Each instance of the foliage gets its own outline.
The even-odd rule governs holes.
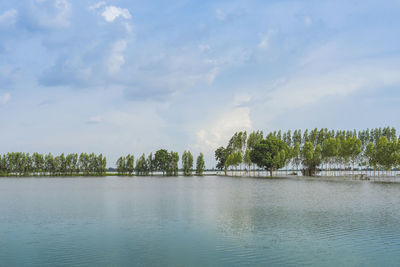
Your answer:
[[[285,142],[279,139],[273,135],[269,135],[266,139],[261,140],[260,143],[256,144],[250,153],[250,158],[253,163],[257,164],[258,167],[263,168],[270,172],[270,176],[274,175],[273,174],[273,170],[279,169],[285,166],[289,149]]]
[[[205,169],[205,165],[203,152],[202,154],[201,152],[197,158],[196,163],[196,175],[201,176],[202,176]]]
[[[169,169],[170,165],[170,155],[166,149],[161,149],[157,151],[156,152],[154,156],[154,162],[155,170],[160,171],[164,174],[162,175],[166,175]]]
[[[190,176],[192,175],[193,163],[193,157],[190,151],[184,151],[183,155],[182,156],[182,160],[183,172],[184,176]]]
[[[290,166],[298,170],[302,169],[304,174],[309,175],[316,175],[321,168],[325,168],[326,173],[330,170],[330,173],[341,170],[353,170],[353,174],[358,165],[379,170],[390,170],[400,166],[400,147],[395,128],[386,127],[358,131],[354,130],[350,131],[321,129],[315,129],[297,130],[284,132],[280,131],[276,131],[268,133],[266,138],[264,139],[262,131],[251,132],[245,141],[243,136],[247,136],[246,132],[241,132],[235,133],[229,141],[226,148],[221,147],[214,151],[218,169],[225,169],[225,175],[227,169],[232,166],[236,168],[241,162],[250,167],[251,164],[256,165],[260,168],[269,170],[272,176],[273,170],[277,170],[281,168]],[[265,140],[275,140],[273,142],[284,143],[286,148],[281,151],[277,151],[270,143]],[[237,153],[240,152],[244,155],[242,161],[238,161]]]
[[[82,175],[104,175],[106,171],[106,158],[101,154],[97,156],[93,153],[89,155],[85,153],[81,153],[79,157],[77,153],[68,154],[66,155],[63,153],[55,157],[50,153],[44,155],[36,152],[31,155],[29,153],[15,152],[0,155],[0,175],[5,176],[23,176],[46,175],[56,176],[75,175],[81,174]]]
[[[149,174],[150,170],[148,162],[145,157],[145,156],[144,152],[141,157],[136,161],[136,174],[142,176],[150,175]]]
[[[216,168],[220,170],[224,170],[226,175],[226,173],[228,164],[227,166],[226,162],[231,152],[231,149],[222,147],[219,147],[215,152],[215,160],[217,161]]]

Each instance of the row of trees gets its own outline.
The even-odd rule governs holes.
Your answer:
[[[136,166],[134,163],[134,155],[121,156],[116,162],[117,168],[118,175],[132,175],[135,170],[136,175],[144,176],[151,175],[155,172],[161,172],[165,176],[178,176],[179,153],[172,151],[169,152],[165,149],[157,150],[154,155],[151,152],[147,157],[143,153],[136,162]],[[193,156],[190,151],[184,151],[182,158],[182,167],[184,176],[191,176],[193,169]],[[196,175],[203,175],[205,168],[204,156],[202,152],[197,158],[196,165]]]
[[[244,164],[249,171],[252,166],[254,171],[256,166],[269,171],[272,177],[274,170],[291,167],[296,170],[302,170],[303,174],[311,176],[320,173],[326,175],[344,175],[350,171],[353,176],[355,169],[361,169],[375,176],[376,171],[387,172],[400,166],[400,144],[397,137],[395,128],[386,127],[356,131],[339,131],[324,129],[305,130],[303,133],[299,130],[283,132],[277,131],[268,133],[265,137],[262,131],[253,132],[248,135],[244,132],[235,133],[229,141],[227,146],[218,148],[215,152],[218,169],[224,169],[226,175],[228,169],[235,169]]]
[[[64,155],[64,153],[55,157],[50,153],[44,155],[36,152],[31,155],[29,153],[15,152],[0,155],[0,176],[8,176],[13,175],[20,176],[43,175],[50,175],[54,176],[61,175],[104,175],[106,172],[106,159],[101,153],[100,155],[83,153],[79,155],[75,153]]]

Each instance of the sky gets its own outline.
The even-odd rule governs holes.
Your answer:
[[[94,152],[106,154],[109,167],[113,166],[118,156],[133,153],[136,157],[163,148],[181,153],[190,149],[196,158],[200,151],[206,155],[206,167],[215,167],[214,149],[224,146],[235,131],[303,129],[307,128],[358,129],[391,126],[400,129],[400,1],[357,1],[347,0],[323,1],[257,0],[201,1],[179,0],[174,1],[156,0],[95,1],[75,0],[1,0],[0,5],[0,153],[16,151],[50,153]]]

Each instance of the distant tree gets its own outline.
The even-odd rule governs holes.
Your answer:
[[[147,159],[147,162],[148,172],[152,175],[155,169],[155,164],[152,153],[150,153]]]
[[[241,164],[243,159],[242,160],[242,155],[241,151],[238,151],[232,154],[233,156],[233,160],[232,165],[235,166],[235,172],[236,174],[234,175],[237,175],[237,169],[240,164]]]
[[[286,156],[288,151],[288,147],[285,142],[272,135],[268,135],[266,139],[261,140],[260,143],[256,144],[250,153],[251,161],[258,165],[258,167],[263,168],[270,172],[270,176],[273,176],[273,171],[281,168],[285,166],[287,158]]]
[[[391,171],[393,167],[397,166],[400,152],[399,147],[400,146],[398,141],[396,137],[392,137],[394,138],[392,140],[388,140],[386,136],[381,136],[376,144],[375,148],[375,152],[376,162],[378,163],[379,167],[386,171]],[[391,133],[391,129],[386,129],[387,133]]]
[[[97,157],[96,168],[95,173],[98,175],[104,175],[106,172],[106,157],[105,157],[101,154],[100,153]]]
[[[117,167],[117,173],[120,174],[120,175],[125,173],[125,168],[126,170],[125,163],[125,157],[121,156],[122,157],[119,157],[116,163]]]
[[[169,167],[168,175],[173,176],[178,176],[178,168],[179,158],[179,154],[176,152],[171,151],[169,157],[169,162],[170,160]]]
[[[24,153],[23,156],[23,170],[20,172],[22,172],[24,176],[30,176],[33,170],[33,165],[32,158],[31,158],[29,153]]]
[[[157,170],[162,172],[164,176],[166,174],[167,174],[169,167],[170,159],[170,155],[167,150],[163,149],[159,149],[161,150],[156,151],[154,158],[154,162]]]
[[[45,157],[45,169],[46,173],[50,175],[54,175],[55,173],[55,167],[54,156],[50,153],[48,153]]]
[[[190,176],[192,175],[193,163],[193,157],[190,151],[184,151],[183,155],[182,156],[182,160],[183,172],[184,176]]]
[[[73,173],[78,174],[79,172],[78,158],[78,154],[77,153],[73,153],[72,155],[71,162],[71,168]]]
[[[234,165],[234,161],[235,161],[234,157],[234,153],[230,153],[227,157],[225,161],[225,167],[224,165],[225,171],[225,175],[227,175],[227,171],[229,168],[229,167]],[[233,172],[232,170],[232,174],[233,176]]]
[[[297,140],[291,152],[291,156],[293,164],[296,168],[296,170],[298,170],[301,163],[300,145],[300,144]]]
[[[313,144],[309,141],[304,144],[302,151],[302,159],[303,157],[302,163],[305,168],[303,171],[304,174],[308,176],[314,176],[316,173],[317,167],[321,164],[322,160],[322,149],[320,145],[319,144],[314,148]]]
[[[43,172],[44,168],[44,160],[43,155],[36,152],[33,155],[33,169],[34,173],[38,175],[42,172]]]
[[[331,167],[339,153],[340,144],[340,140],[336,138],[332,137],[331,137],[327,139],[326,139],[322,146],[322,162],[323,162]]]
[[[250,171],[250,169],[252,162],[250,156],[250,150],[248,149],[246,149],[243,159],[243,163],[248,167],[248,171]]]
[[[132,174],[134,170],[134,156],[130,154],[128,154],[125,159],[126,159],[126,167],[125,165],[126,170],[129,175],[133,175]]]
[[[136,171],[137,175],[142,176],[148,175],[149,173],[149,169],[148,162],[145,157],[145,156],[144,152],[141,157],[136,161]]]
[[[215,158],[217,162],[216,167],[216,168],[220,170],[224,170],[225,175],[227,175],[227,169],[229,165],[226,164],[226,161],[230,153],[230,149],[222,147],[219,147],[215,152]]]
[[[197,156],[196,165],[196,175],[201,176],[203,175],[205,167],[204,157],[203,153],[200,153],[198,157]]]

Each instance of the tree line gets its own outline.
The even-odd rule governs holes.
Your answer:
[[[90,176],[102,176],[107,174],[106,159],[102,154],[97,155],[93,153],[90,154],[84,153],[79,154],[73,153],[65,155],[64,153],[54,157],[51,153],[44,155],[36,152],[32,154],[20,152],[13,152],[0,155],[0,176],[75,176],[79,175]],[[118,175],[138,175],[143,176],[152,175],[156,172],[161,172],[165,176],[178,176],[178,165],[180,158],[177,152],[160,149],[154,153],[154,157],[151,152],[147,157],[143,153],[135,162],[134,155],[129,154],[126,156],[119,157],[116,163],[117,171]],[[202,176],[205,169],[204,154],[200,153],[196,161],[196,168],[194,169],[194,162],[193,156],[190,151],[184,151],[182,158],[182,168],[184,176],[192,176],[194,170],[196,175]]]
[[[39,175],[43,176],[47,175],[54,176],[76,175],[95,176],[93,175],[100,176],[106,174],[106,158],[101,154],[97,155],[93,153],[90,154],[82,153],[78,156],[77,152],[65,155],[64,153],[54,157],[51,153],[44,155],[36,152],[31,155],[29,153],[17,152],[13,152],[0,155],[0,176],[32,176]]]
[[[178,165],[180,158],[178,152],[170,151],[161,148],[154,153],[150,153],[147,157],[144,153],[137,159],[135,164],[134,155],[129,154],[126,156],[119,157],[116,163],[117,169],[117,173],[120,175],[131,175],[135,174],[141,176],[153,175],[154,172],[161,172],[163,176],[178,176],[178,172],[179,170]],[[185,151],[182,155],[182,168],[184,176],[193,176],[193,170],[194,158],[190,151]],[[205,169],[204,154],[200,153],[196,161],[196,165],[195,174],[199,176],[203,175]]]
[[[303,175],[312,176],[317,174],[331,176],[354,174],[356,169],[361,169],[372,176],[387,173],[400,166],[400,147],[399,138],[396,134],[396,129],[392,127],[385,127],[358,131],[318,129],[311,130],[279,131],[270,132],[265,135],[262,131],[254,131],[248,135],[246,131],[235,133],[228,142],[227,146],[218,148],[215,152],[215,158],[217,162],[217,169],[224,170],[226,175],[229,170],[236,171],[239,166],[245,166],[248,175],[251,167],[255,173],[256,166],[269,172],[272,177],[274,171],[291,168],[302,171]]]

